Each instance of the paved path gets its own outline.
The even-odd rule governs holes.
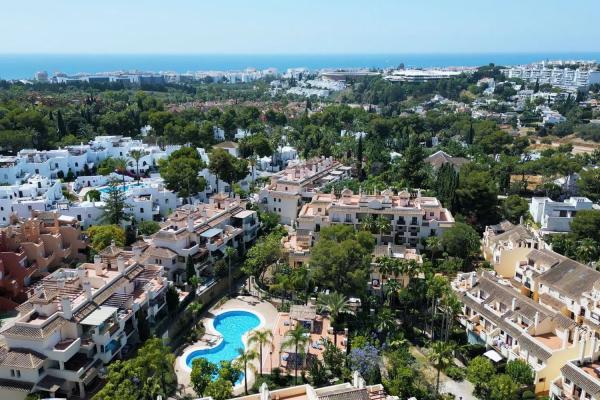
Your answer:
[[[442,372],[440,375],[440,392],[453,394],[457,400],[461,399],[464,400],[479,400],[472,394],[474,389],[473,385],[468,381],[466,379],[460,382],[452,379],[447,376]],[[411,345],[410,352],[420,363],[424,374],[434,386],[437,372],[429,363],[426,356],[417,348]]]

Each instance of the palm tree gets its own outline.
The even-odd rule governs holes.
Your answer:
[[[382,215],[379,215],[375,220],[375,227],[379,234],[379,241],[381,242],[382,237],[384,233],[389,233],[391,230],[391,223],[389,219]]]
[[[127,160],[121,157],[117,157],[113,159],[113,160],[116,172],[122,174],[123,182],[124,184],[125,182],[125,173],[127,169]]]
[[[192,313],[194,322],[194,326],[196,325],[199,313],[200,313],[203,307],[202,303],[201,303],[197,301],[193,301],[187,306],[187,310]]]
[[[434,263],[436,259],[436,255],[440,253],[443,249],[442,247],[440,238],[437,236],[430,236],[425,240],[426,242],[426,246],[427,250],[429,250],[432,263],[433,261]]]
[[[225,248],[225,257],[227,257],[228,261],[228,280],[229,294],[231,297],[232,291],[232,269],[231,267],[232,259],[236,252],[234,248],[229,246]]]
[[[254,366],[252,363],[258,356],[255,350],[249,350],[245,351],[242,347],[237,349],[238,355],[236,363],[239,368],[243,368],[244,372],[245,391],[246,396],[248,393],[248,375],[247,371],[249,367],[254,370]]]
[[[331,294],[324,295],[319,298],[319,304],[321,308],[328,311],[330,319],[334,334],[334,343],[337,347],[337,331],[335,328],[335,324],[340,314],[349,312],[349,303],[347,299],[343,294],[336,292],[329,293]]]
[[[297,385],[298,369],[298,364],[300,360],[299,354],[299,348],[305,346],[309,341],[309,337],[308,332],[301,324],[297,324],[294,329],[287,332],[284,340],[281,345],[282,350],[288,348],[294,348],[295,354],[294,366],[295,370],[295,382]]]
[[[256,178],[255,177],[255,168],[257,164],[257,158],[256,153],[252,153],[254,154],[248,158],[249,165],[251,166],[251,172],[252,182],[254,182]]]
[[[131,157],[136,163],[136,170],[137,178],[138,182],[140,180],[139,167],[139,163],[140,159],[144,156],[144,154],[141,150],[137,149],[136,149],[129,151],[129,157]]]
[[[387,307],[380,311],[376,321],[376,328],[381,334],[382,332],[386,341],[389,334],[396,326],[396,322],[395,317],[391,309],[387,308]]]
[[[433,343],[430,349],[430,352],[428,356],[429,360],[433,364],[437,371],[436,384],[436,394],[439,394],[439,390],[440,374],[442,369],[444,369],[452,363],[453,351],[452,345],[446,342],[439,341]]]
[[[248,344],[257,344],[259,347],[259,357],[260,371],[261,376],[263,373],[263,347],[266,345],[272,345],[273,335],[272,331],[266,329],[261,330],[256,330],[251,333],[248,337]]]
[[[386,282],[385,293],[388,298],[390,306],[395,306],[393,305],[397,302],[391,300],[396,298],[397,294],[401,291],[402,287],[402,285],[396,280],[390,280]]]
[[[367,215],[362,219],[361,224],[361,230],[370,232],[372,233],[376,231],[376,227],[375,220],[372,215]]]

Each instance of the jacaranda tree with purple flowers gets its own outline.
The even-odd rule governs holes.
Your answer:
[[[352,349],[348,357],[349,366],[352,371],[358,371],[368,383],[379,382],[380,373],[379,364],[380,360],[379,355],[379,351],[372,344],[368,344],[361,348],[356,348]]]

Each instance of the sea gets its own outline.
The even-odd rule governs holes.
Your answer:
[[[200,71],[237,71],[252,68],[260,69],[275,68],[280,72],[284,72],[289,68],[306,68],[313,70],[332,68],[379,68],[396,67],[403,63],[405,67],[430,67],[479,66],[491,63],[498,65],[516,65],[548,60],[600,60],[600,52],[581,52],[577,53],[484,53],[470,54],[464,53],[378,54],[156,54],[0,54],[0,79],[31,79],[37,71],[47,71],[50,75],[60,72],[70,75],[84,73],[88,74],[119,71],[168,72],[182,73]]]

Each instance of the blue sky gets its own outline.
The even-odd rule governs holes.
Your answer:
[[[1,0],[0,53],[316,53],[414,53],[559,52],[600,51],[600,1],[596,0],[428,0],[162,0],[60,0],[51,2],[38,0]]]

